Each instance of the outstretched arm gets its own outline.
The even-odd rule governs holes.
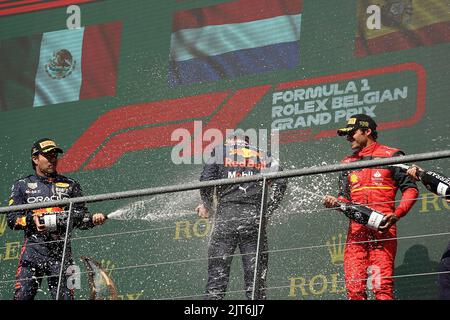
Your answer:
[[[414,178],[410,177],[407,172],[403,171],[401,168],[395,167],[391,170],[393,170],[392,175],[402,193],[402,197],[399,204],[396,208],[394,212],[386,215],[383,225],[378,229],[382,232],[385,232],[401,218],[407,214],[411,209],[417,200],[418,194],[418,189],[416,183],[414,182]],[[404,155],[403,151],[399,151],[393,156],[400,156]]]
[[[103,224],[106,220],[105,214],[99,213],[91,214],[85,205],[85,203],[76,203],[74,207],[72,214],[73,219],[75,227],[84,230],[89,229],[94,227],[94,226]],[[78,197],[82,197],[83,195],[81,187],[77,181],[73,186],[72,195],[73,198]]]

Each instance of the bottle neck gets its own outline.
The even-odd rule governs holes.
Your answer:
[[[421,182],[425,173],[425,171],[419,170],[418,169],[416,175]]]

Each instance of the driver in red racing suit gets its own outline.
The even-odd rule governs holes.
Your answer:
[[[391,167],[374,167],[347,171],[340,174],[338,198],[327,195],[324,199],[324,206],[329,207],[337,207],[339,202],[352,202],[365,205],[385,215],[384,221],[378,230],[373,230],[350,219],[344,255],[344,268],[347,294],[349,299],[367,299],[366,286],[368,269],[371,269],[372,288],[377,300],[394,300],[393,285],[393,275],[397,244],[397,229],[395,223],[409,212],[417,199],[418,191],[416,184],[406,173],[399,168]],[[348,121],[347,127],[338,130],[338,135],[346,137],[355,153],[343,159],[342,163],[405,155],[401,150],[382,145],[376,141],[377,137],[376,124],[372,118],[363,114],[353,115]],[[395,199],[398,188],[403,194],[399,205],[395,208]]]

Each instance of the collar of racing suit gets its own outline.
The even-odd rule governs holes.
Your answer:
[[[56,173],[53,175],[49,177],[40,176],[35,173],[34,176],[39,180],[42,182],[48,182],[52,183],[52,182],[56,181],[58,174]]]
[[[356,152],[355,153],[356,156],[361,158],[363,157],[372,156],[373,152],[381,145],[377,142],[373,142],[373,143]]]

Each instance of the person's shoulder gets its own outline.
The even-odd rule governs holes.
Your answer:
[[[349,155],[345,157],[341,160],[341,164],[342,162],[343,164],[352,162],[356,161],[360,159],[361,158],[356,155],[357,154],[351,154],[353,155]]]
[[[379,144],[378,148],[377,149],[377,153],[381,153],[386,156],[397,156],[406,154],[400,149],[395,147],[386,146],[388,145]]]
[[[16,180],[15,180],[13,184],[15,185],[19,184],[20,185],[24,184],[37,182],[36,176],[32,174],[20,178]]]

